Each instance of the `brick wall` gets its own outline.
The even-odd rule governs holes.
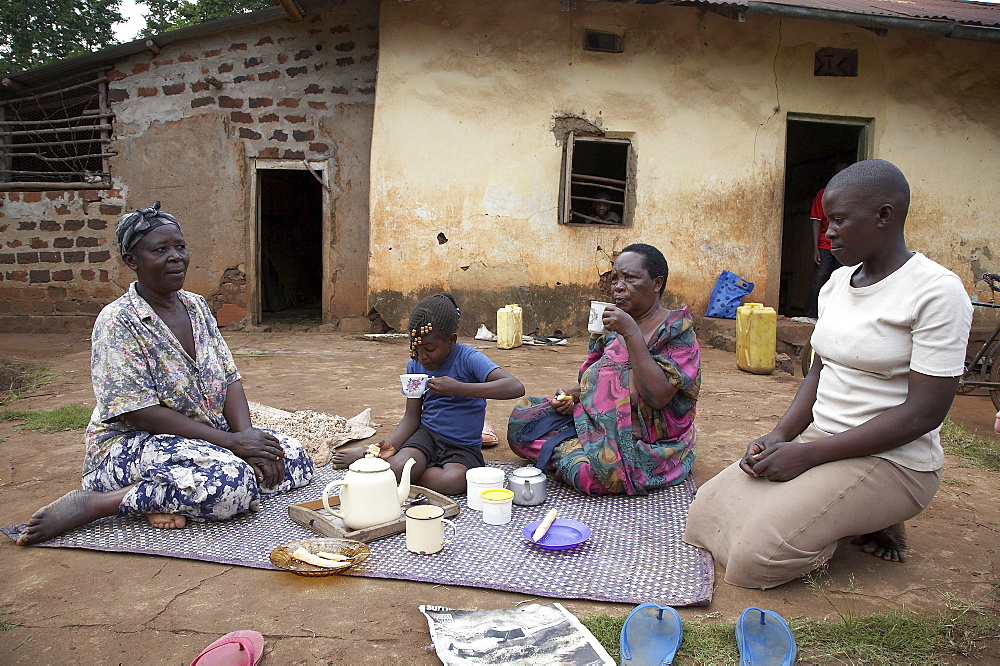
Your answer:
[[[120,294],[122,290],[113,283],[120,265],[114,243],[114,225],[122,210],[121,194],[118,190],[72,192],[0,192],[0,320],[9,322],[9,316],[57,315],[61,319],[52,322],[53,329],[88,327],[101,308]],[[68,321],[72,317],[83,318],[78,322]]]

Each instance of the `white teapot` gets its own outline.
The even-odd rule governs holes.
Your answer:
[[[349,529],[358,530],[399,519],[402,514],[401,505],[409,497],[411,468],[415,462],[412,458],[406,462],[402,471],[399,487],[388,462],[376,457],[364,457],[351,464],[344,479],[332,482],[326,486],[322,494],[322,501],[326,510],[335,517],[340,518]],[[330,491],[340,485],[340,511],[334,510],[329,503]]]

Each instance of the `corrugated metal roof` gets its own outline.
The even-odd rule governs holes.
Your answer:
[[[775,4],[873,16],[950,21],[968,25],[1000,27],[1000,4],[976,2],[968,0],[764,0],[768,4]],[[744,6],[750,3],[735,3]]]

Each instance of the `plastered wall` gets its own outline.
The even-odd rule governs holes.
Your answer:
[[[448,288],[460,298],[465,333],[495,320],[495,308],[513,300],[524,305],[527,329],[581,331],[585,324],[583,301],[601,296],[597,284],[615,251],[632,242],[649,242],[664,251],[671,268],[665,303],[702,312],[719,271],[727,268],[757,283],[752,299],[774,304],[778,299],[786,117],[790,114],[871,118],[872,156],[895,161],[909,177],[915,194],[908,227],[910,244],[960,274],[972,290],[973,271],[996,265],[994,241],[1000,198],[992,184],[1000,178],[1000,121],[996,62],[1000,46],[893,30],[886,38],[853,26],[752,16],[744,24],[693,8],[586,2],[565,13],[559,4],[526,0],[434,2],[383,2],[379,71],[372,153],[370,302],[391,325],[403,326],[413,302],[427,293]],[[582,116],[614,136],[631,138],[637,157],[635,217],[631,228],[568,227],[557,224],[562,147],[552,131],[555,116]],[[813,77],[814,52],[824,46],[859,49],[858,78]],[[621,30],[626,38],[624,54],[583,52],[583,29]]]

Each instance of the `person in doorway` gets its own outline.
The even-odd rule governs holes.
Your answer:
[[[836,271],[820,295],[819,319],[811,339],[816,359],[789,407],[771,432],[750,442],[744,456],[700,487],[690,509],[684,541],[708,549],[726,569],[725,582],[749,588],[770,588],[802,576],[830,560],[840,539],[852,535],[865,552],[900,563],[908,556],[903,522],[922,512],[940,485],[943,455],[938,431],[952,403],[963,369],[972,316],[972,306],[959,276],[905,246],[904,225],[910,200],[909,184],[898,168],[884,160],[867,160],[851,165],[832,178],[823,197],[832,251],[845,267]]]
[[[115,232],[123,261],[137,276],[125,294],[104,308],[97,318],[92,335],[92,380],[97,404],[85,435],[82,490],[74,490],[34,513],[16,542],[21,546],[45,541],[74,528],[108,516],[144,515],[152,527],[167,529],[183,528],[189,520],[223,520],[257,508],[260,494],[282,492],[308,484],[314,473],[313,463],[297,439],[252,427],[249,408],[234,360],[203,297],[183,290],[190,256],[176,218],[160,211],[158,203],[121,217]]]
[[[404,415],[392,436],[377,443],[380,458],[388,460],[398,480],[408,460],[415,460],[411,473],[411,482],[450,496],[466,493],[466,471],[486,465],[481,452],[487,399],[513,400],[525,394],[522,383],[476,349],[457,342],[460,312],[453,297],[446,292],[423,298],[414,308],[409,319],[410,357],[406,367],[406,374],[425,374],[430,376],[424,397],[406,399]],[[334,469],[347,467],[366,453],[366,447],[355,446],[335,452],[332,459]]]
[[[821,290],[832,274],[841,264],[831,251],[830,240],[825,236],[829,223],[822,204],[825,188],[821,188],[814,198],[811,209],[810,218],[812,229],[812,245],[816,267],[814,273],[813,280],[806,307],[803,316],[812,320],[818,317],[818,297]],[[849,165],[840,161],[834,168],[834,176]]]
[[[598,200],[593,202],[594,212],[594,216],[607,223],[618,224],[621,222],[621,216],[616,212],[611,210],[611,195],[607,192],[602,190],[595,193],[594,198]]]

